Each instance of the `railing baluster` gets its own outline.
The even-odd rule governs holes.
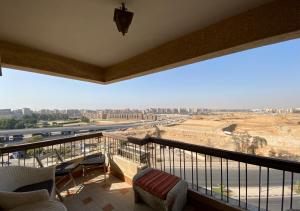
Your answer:
[[[62,147],[60,143],[59,145],[59,150],[60,156],[62,153]],[[81,146],[82,146],[82,145],[81,144]]]
[[[51,151],[53,153],[54,150],[53,150],[53,144],[51,148],[52,150]],[[53,156],[50,157],[52,158],[52,162],[51,165],[53,165]],[[34,154],[35,154],[35,151],[34,151]],[[34,158],[35,158],[35,155],[34,155]],[[34,159],[34,160],[36,160]]]
[[[229,202],[229,179],[228,164],[228,159],[226,159],[226,178],[227,182],[226,180],[227,190],[227,202]]]
[[[268,210],[268,206],[269,196],[269,168],[267,168],[267,188],[266,203],[266,210]]]
[[[132,151],[133,149],[132,156],[133,162],[137,162],[137,158],[138,160],[137,155],[136,148],[136,144],[132,144]]]
[[[172,150],[173,158],[173,175],[175,175],[175,162],[174,153],[175,149],[173,146]]]
[[[191,155],[191,160],[192,174],[192,189],[194,189],[194,174],[193,161],[193,155],[192,151],[190,151]]]
[[[182,171],[181,158],[181,149],[179,149],[179,155],[180,163],[179,161],[180,165],[180,178],[182,178]]]
[[[8,155],[7,161],[7,165],[10,166],[10,156],[8,152],[8,154],[7,157]]]
[[[84,138],[83,143],[83,154],[85,155],[83,155],[85,159],[86,155],[86,140]]]
[[[248,204],[248,186],[247,188],[248,184],[248,173],[247,175],[248,172],[247,167],[247,163],[245,163],[245,192],[246,190],[245,199],[245,206],[247,210]]]
[[[165,172],[165,145],[163,145],[163,168]]]
[[[139,157],[140,155],[139,159],[141,165],[142,162],[142,156],[141,145],[139,145]]]
[[[160,163],[160,170],[162,170],[162,155],[161,148],[162,148],[161,144],[159,145],[160,149],[160,161],[159,159]]]
[[[241,182],[240,177],[240,162],[238,162],[238,190],[239,188],[238,195],[238,202],[239,208],[241,205],[241,185],[240,180]]]
[[[213,189],[212,186],[213,188],[213,184],[212,180],[213,182],[212,169],[212,156],[210,156],[210,178],[211,192],[211,197],[213,194]]]
[[[151,167],[154,167],[153,156],[153,143],[151,143],[151,159],[152,163],[151,161]]]
[[[221,200],[223,200],[223,169],[222,158],[220,158],[220,162],[221,166],[220,171],[221,175],[220,173],[221,177]]]
[[[197,192],[199,190],[198,181],[198,161],[197,154],[199,153],[196,153],[196,181],[197,179],[196,183],[197,187]]]
[[[186,179],[186,175],[185,168],[186,167],[185,164],[185,150],[183,150],[183,158],[184,172],[184,181]]]
[[[283,175],[282,178],[283,176],[282,183],[282,195],[281,206],[281,210],[283,211],[284,207],[284,197],[285,193],[284,195],[285,185],[285,171],[283,171]]]
[[[20,156],[20,152],[19,150],[17,154],[18,158],[18,166],[22,165],[21,164],[20,162],[21,162]]]
[[[49,166],[48,164],[49,162],[49,158],[47,156],[46,165]],[[46,152],[49,153],[49,147],[46,147]]]
[[[290,209],[293,209],[293,189],[294,183],[293,185],[294,181],[294,174],[295,173],[291,172],[291,186],[290,201]]]
[[[36,149],[34,147],[33,152],[33,165],[35,168],[35,163],[36,153]]]
[[[70,146],[71,150],[70,148],[71,152],[71,160],[73,157],[73,144],[74,143],[70,142]],[[90,151],[90,148],[89,149]]]
[[[171,158],[170,147],[168,147],[169,153],[169,172],[171,175]]]
[[[258,204],[258,210],[260,210],[261,204],[261,166],[259,166],[259,196],[258,201],[259,199]]]
[[[23,166],[27,165],[26,164],[26,158],[25,160],[26,154],[26,150],[24,150],[23,153]]]
[[[157,167],[157,147],[155,142],[154,147],[154,163],[156,169]]]
[[[64,156],[63,154],[64,157],[64,161],[66,158],[66,143],[62,144],[64,145]]]
[[[207,183],[207,156],[205,153],[205,188],[206,186],[205,191],[207,195],[208,184]]]

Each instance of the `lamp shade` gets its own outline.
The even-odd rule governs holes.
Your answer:
[[[114,12],[114,22],[116,23],[118,31],[122,33],[124,36],[128,31],[129,27],[132,21],[134,13],[127,11],[127,9],[125,7],[124,3],[122,3],[122,7],[120,8],[116,8]]]

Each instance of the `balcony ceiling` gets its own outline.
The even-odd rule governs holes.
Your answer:
[[[114,8],[119,7],[121,0],[90,0],[86,1],[78,0],[28,0],[24,1],[16,0],[0,0],[0,52],[2,56],[2,61],[4,66],[25,70],[102,83],[107,83],[163,70],[185,64],[233,52],[242,49],[226,50],[232,47],[266,38],[289,33],[297,31],[297,37],[299,33],[299,20],[284,29],[275,30],[276,26],[260,34],[256,37],[236,43],[231,40],[227,40],[231,37],[225,34],[225,42],[232,42],[231,46],[218,47],[211,44],[220,42],[224,33],[220,23],[225,27],[226,23],[224,20],[229,20],[226,30],[232,35],[242,32],[235,24],[245,29],[256,30],[253,26],[261,19],[270,25],[269,21],[275,21],[268,19],[268,12],[264,18],[265,11],[279,11],[278,4],[287,13],[284,9],[296,6],[295,15],[289,18],[299,19],[299,1],[295,0],[274,1],[268,0],[232,0],[228,1],[218,0],[209,1],[205,0],[154,0],[150,1],[144,0],[127,0],[127,6],[129,10],[134,12],[134,18],[128,33],[123,37],[121,33],[117,31],[113,18]],[[211,27],[211,31],[201,31]],[[218,34],[215,38],[210,34]],[[245,35],[237,35],[237,39]],[[269,31],[273,32],[269,34],[265,34]],[[286,38],[294,38],[295,35]],[[285,12],[281,12],[283,17]],[[235,22],[240,19],[240,23]]]

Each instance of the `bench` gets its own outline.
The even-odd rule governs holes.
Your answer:
[[[182,211],[186,203],[186,199],[188,184],[182,180],[178,177],[156,169],[150,168],[146,168],[133,177],[133,187],[135,199],[136,203],[143,201],[144,202],[154,209],[158,210],[169,211]]]

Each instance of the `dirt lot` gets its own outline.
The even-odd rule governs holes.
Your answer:
[[[236,142],[233,140],[235,135],[248,133],[251,137],[258,136],[266,139],[267,145],[261,147],[256,150],[255,154],[267,156],[286,158],[287,159],[299,160],[300,156],[300,114],[268,114],[246,113],[215,113],[208,115],[202,115],[194,116],[182,123],[177,125],[166,127],[162,127],[145,130],[141,129],[137,130],[130,130],[126,132],[130,135],[141,137],[145,136],[148,132],[149,135],[159,136],[163,138],[177,140],[202,145],[231,150],[236,151],[237,149]],[[235,129],[232,135],[224,133],[222,129],[236,123]]]

